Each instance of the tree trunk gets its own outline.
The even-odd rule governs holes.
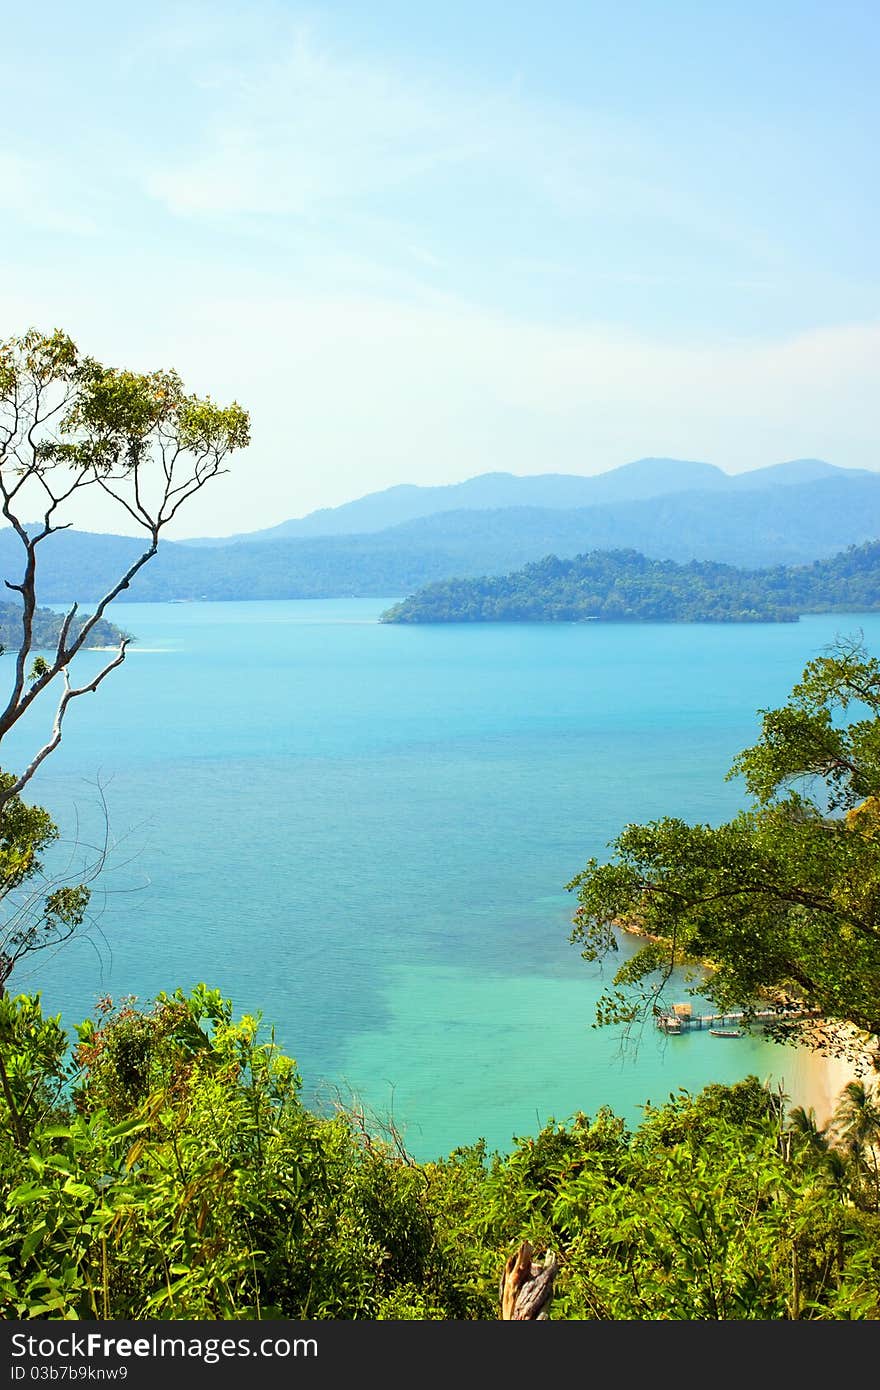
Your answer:
[[[500,1283],[499,1294],[501,1320],[549,1320],[547,1309],[552,1298],[554,1281],[558,1268],[558,1262],[552,1252],[547,1252],[542,1263],[532,1262],[532,1248],[528,1241],[523,1241],[516,1254],[508,1258]]]

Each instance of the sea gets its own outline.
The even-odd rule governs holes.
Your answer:
[[[84,930],[60,949],[32,956],[11,978],[15,992],[40,990],[44,1008],[72,1028],[105,996],[149,1002],[158,992],[205,983],[229,997],[237,1014],[260,1014],[264,1032],[298,1062],[305,1102],[323,1111],[356,1105],[378,1129],[393,1130],[419,1161],[480,1141],[502,1154],[543,1126],[609,1106],[634,1128],[650,1104],[753,1074],[792,1097],[795,1053],[756,1034],[733,1039],[697,1031],[669,1038],[651,1026],[629,1034],[595,1026],[595,1004],[633,943],[603,965],[586,963],[569,937],[576,896],[565,887],[592,857],[603,859],[623,825],[669,815],[718,824],[747,803],[741,782],[724,780],[734,755],[758,737],[761,709],[782,703],[805,665],[838,638],[861,634],[870,650],[880,650],[880,615],[813,615],[791,624],[531,624],[399,626],[377,621],[399,595],[314,601],[119,603],[109,615],[136,637],[122,668],[70,705],[60,746],[38,769],[27,796],[50,810],[62,835],[44,860],[47,877],[78,881],[101,861]],[[52,710],[39,702],[3,743],[3,767],[21,768],[51,732]],[[74,682],[92,680],[106,653],[79,656]],[[666,1000],[684,1002],[693,983],[676,977]]]

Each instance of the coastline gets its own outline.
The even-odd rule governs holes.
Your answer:
[[[793,1049],[791,1064],[783,1071],[782,1080],[789,1107],[802,1106],[806,1111],[813,1110],[817,1126],[824,1128],[831,1119],[842,1090],[851,1080],[862,1080],[867,1083],[878,1076],[874,1068],[874,1056],[864,1040],[852,1028],[841,1026],[843,1035],[854,1052],[851,1056],[828,1056],[811,1049],[803,1044]]]
[[[813,1111],[816,1123],[821,1128],[826,1127],[831,1120],[841,1093],[851,1080],[877,1078],[880,1086],[880,1074],[874,1064],[874,1053],[863,1036],[850,1025],[838,1023],[836,1027],[842,1042],[846,1042],[851,1056],[828,1055],[811,1048],[803,1043],[783,1049],[790,1057],[774,1076],[785,1092],[789,1109],[801,1106],[806,1112]],[[619,918],[614,924],[625,934],[651,942],[661,942],[664,938],[648,931],[635,920]],[[707,963],[705,967],[711,971],[711,964]]]
[[[845,1058],[825,1056],[804,1046],[793,1049],[793,1059],[782,1079],[790,1108],[801,1106],[806,1112],[813,1111],[817,1125],[821,1128],[825,1128],[831,1119],[841,1092],[847,1084],[857,1076],[854,1062]]]

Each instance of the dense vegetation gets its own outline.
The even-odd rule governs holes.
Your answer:
[[[729,1088],[715,1086],[650,1109],[633,1132],[607,1108],[516,1140],[509,1155],[489,1154],[480,1143],[427,1163],[415,1163],[395,1136],[373,1134],[356,1111],[319,1115],[301,1105],[296,1065],[260,1036],[257,1019],[239,1019],[218,992],[199,987],[190,995],[162,995],[146,1009],[105,1001],[96,1020],[83,1024],[71,1063],[58,1019],[43,1017],[37,996],[0,999],[5,1121],[0,1127],[0,1315],[6,1318],[167,1319],[484,1319],[497,1317],[498,1280],[506,1258],[523,1237],[561,1260],[551,1315],[554,1319],[876,1319],[880,1314],[880,1182],[872,1156],[880,1115],[858,1082],[843,1094],[834,1125],[825,1133],[752,1078]]]
[[[827,611],[872,611],[880,608],[880,542],[871,542],[809,565],[749,571],[703,560],[681,564],[668,560],[652,560],[633,550],[594,552],[566,560],[552,555],[505,576],[450,580],[431,584],[385,612],[381,621],[395,623],[483,622],[684,621],[717,622],[796,621],[800,613]]]
[[[47,608],[37,606],[34,615],[32,646],[35,650],[48,650],[56,647],[64,615]],[[0,601],[0,648],[6,650],[16,647],[21,639],[22,626],[20,605]],[[129,635],[105,619],[101,619],[88,634],[83,645],[90,648],[100,648],[119,645],[120,639]],[[82,629],[82,621],[72,625],[73,635]]]

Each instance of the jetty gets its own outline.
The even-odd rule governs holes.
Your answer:
[[[671,1010],[665,1011],[658,1008],[654,1010],[656,1027],[664,1033],[674,1035],[694,1030],[706,1029],[718,1036],[741,1036],[752,1022],[760,1025],[798,1020],[817,1016],[816,1010],[781,1007],[760,1009],[747,1014],[743,1010],[724,1013],[700,1014],[694,1013],[690,1003],[674,1004]]]

